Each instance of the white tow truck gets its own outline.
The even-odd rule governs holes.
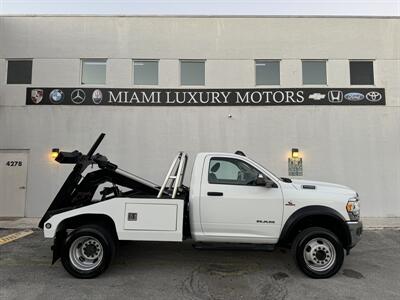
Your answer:
[[[53,252],[53,264],[60,256],[64,269],[77,278],[93,278],[106,270],[114,256],[119,240],[138,241],[166,241],[181,242],[186,239],[192,239],[196,247],[209,248],[231,246],[250,248],[261,247],[268,251],[277,247],[290,247],[299,268],[307,275],[314,278],[327,278],[337,273],[342,265],[344,256],[360,239],[362,232],[358,194],[347,187],[329,183],[290,179],[278,177],[256,162],[242,155],[227,153],[198,153],[195,159],[189,187],[182,185],[187,163],[187,155],[180,151],[174,160],[161,186],[118,168],[103,155],[94,153],[104,136],[102,133],[88,153],[84,155],[78,151],[60,152],[56,160],[60,163],[68,163],[76,165],[40,222],[39,227],[43,229],[45,237],[54,239]],[[89,165],[97,165],[96,170],[82,174]],[[100,197],[93,197],[101,186]]]

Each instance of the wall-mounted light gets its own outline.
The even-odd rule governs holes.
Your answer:
[[[297,148],[292,148],[291,157],[288,157],[288,175],[291,176],[303,176],[303,160],[300,156],[299,149]]]
[[[51,151],[51,157],[52,159],[56,159],[59,154],[59,149],[57,148],[53,148]]]
[[[299,149],[297,148],[292,148],[292,158],[299,158]]]

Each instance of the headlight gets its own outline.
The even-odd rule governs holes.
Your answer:
[[[350,219],[358,219],[360,215],[360,208],[359,199],[355,197],[349,199],[346,206],[346,209],[350,217]]]

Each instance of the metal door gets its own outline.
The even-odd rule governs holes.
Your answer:
[[[25,213],[26,193],[27,173],[28,151],[24,150],[0,150],[0,217],[24,217]]]

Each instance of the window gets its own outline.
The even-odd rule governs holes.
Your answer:
[[[81,83],[84,84],[105,84],[106,82],[106,64],[107,60],[105,59],[82,59],[82,76]]]
[[[142,60],[135,60],[134,63],[134,77],[133,75],[135,85],[158,85],[158,61]]]
[[[302,68],[303,84],[306,85],[323,85],[327,84],[326,65],[326,61],[324,60],[308,60],[310,61],[304,60],[306,61],[302,61]]]
[[[205,61],[186,60],[182,60],[184,61],[181,61],[181,85],[205,85]]]
[[[7,75],[7,84],[31,84],[32,76],[32,60],[9,60],[8,62]]]
[[[244,185],[256,185],[256,181],[261,173],[256,169],[252,166],[245,162],[241,160],[232,158],[211,158],[209,165],[208,178],[208,182],[212,184],[221,184]]]
[[[374,83],[374,79],[373,62],[371,61],[350,61],[350,81],[351,85],[373,85]]]
[[[257,60],[255,61],[256,69],[256,85],[279,85],[280,83],[280,62],[278,61],[264,60]]]

